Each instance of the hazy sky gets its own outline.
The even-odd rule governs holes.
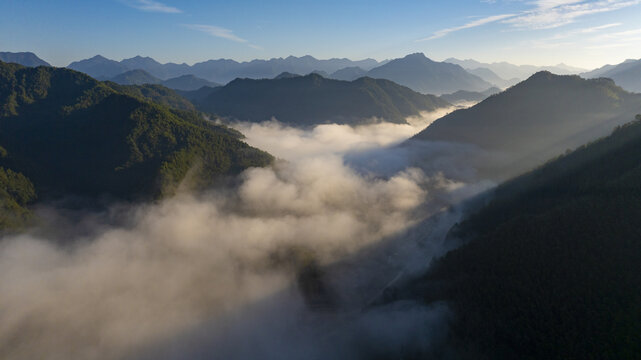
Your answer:
[[[192,63],[214,58],[249,59],[309,55],[319,58],[344,57],[355,59],[371,57],[379,60],[398,57],[414,52],[423,52],[436,61],[451,57],[541,65],[565,63],[590,69],[608,63],[618,63],[628,58],[641,58],[641,0],[599,0],[587,1],[565,0],[504,0],[418,1],[335,0],[313,1],[302,0],[282,1],[220,0],[210,1],[181,0],[0,0],[0,51],[32,51],[54,65],[64,66],[73,61],[99,54],[118,60],[137,55],[150,56],[161,62]]]

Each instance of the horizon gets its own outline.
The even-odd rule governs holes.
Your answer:
[[[102,2],[77,3],[66,0],[52,4],[39,0],[26,3],[11,0],[0,5],[0,50],[14,52],[31,52],[55,66],[64,67],[75,61],[90,58],[98,54],[113,60],[131,58],[137,56],[150,57],[161,63],[192,64],[213,59],[232,59],[239,62],[293,56],[310,55],[317,59],[344,58],[355,60],[370,58],[381,61],[419,52],[436,61],[442,61],[448,58],[471,59],[485,63],[506,62],[518,65],[552,66],[561,63],[588,70],[641,57],[637,49],[641,43],[641,28],[634,26],[641,13],[641,0],[577,0],[545,0],[523,1],[493,0],[424,3],[412,2],[403,6],[386,3],[369,4],[361,0],[344,4],[334,0],[324,4],[284,1],[269,5],[254,1],[239,1],[232,4],[202,3],[195,1],[114,0]]]

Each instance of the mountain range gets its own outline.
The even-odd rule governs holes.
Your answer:
[[[587,78],[592,78],[603,77],[612,79],[620,86],[629,91],[641,93],[641,60],[629,59],[622,63],[617,65],[607,65],[589,72],[582,73],[581,76]]]
[[[539,72],[522,82],[499,94],[493,96],[470,108],[455,111],[433,123],[414,137],[414,139],[472,144],[484,149],[501,155],[505,160],[504,169],[509,169],[509,175],[515,175],[533,167],[553,156],[609,133],[615,127],[629,121],[636,114],[641,112],[641,95],[629,93],[617,86],[612,80],[606,79],[585,80],[576,75],[568,76],[555,75],[548,72]]]
[[[198,112],[181,110],[150,101],[148,97],[131,95],[118,89],[134,89],[111,83],[102,83],[84,74],[64,68],[42,67],[32,68],[0,62],[0,166],[4,175],[22,191],[10,191],[19,206],[33,197],[28,183],[32,183],[39,199],[48,199],[73,195],[88,197],[108,196],[123,199],[147,199],[173,193],[189,171],[196,171],[190,177],[193,187],[203,187],[228,174],[234,174],[250,166],[263,166],[271,163],[271,156],[242,142],[239,132],[203,120]]]
[[[174,78],[163,80],[155,77],[144,70],[137,69],[125,72],[109,79],[102,78],[98,80],[108,80],[123,85],[134,85],[155,84],[159,84],[171,89],[185,91],[190,91],[202,88],[203,86],[214,87],[221,86],[219,84],[199,78],[193,75],[184,75]]]
[[[274,79],[237,79],[224,86],[206,91],[198,90],[199,97],[183,94],[194,101],[199,110],[238,120],[256,122],[269,120],[273,117],[286,124],[304,127],[324,123],[335,123],[356,125],[381,120],[397,123],[405,123],[408,116],[419,115],[421,111],[431,111],[451,105],[447,102],[432,95],[424,95],[388,80],[367,78],[360,78],[351,82],[328,79],[313,73],[306,76],[281,76]]]
[[[110,78],[130,70],[140,69],[162,80],[178,77],[184,75],[193,75],[214,82],[223,84],[237,78],[271,78],[283,72],[290,72],[300,74],[306,74],[316,71],[323,71],[327,73],[331,73],[346,67],[356,66],[365,69],[370,69],[380,64],[376,60],[368,59],[357,61],[346,59],[337,59],[319,60],[311,56],[279,58],[275,58],[267,60],[254,60],[247,62],[238,62],[227,59],[209,60],[191,65],[170,63],[162,64],[149,57],[138,56],[120,61],[111,60],[96,54],[93,58],[70,63],[67,67],[87,74],[97,78]]]
[[[462,60],[454,58],[449,58],[443,61],[445,62],[459,65],[468,70],[472,70],[478,73],[477,68],[485,69],[489,70],[501,78],[511,82],[515,80],[523,80],[540,71],[548,71],[560,75],[578,74],[585,71],[585,69],[569,66],[563,63],[553,66],[516,65],[505,62],[483,63],[472,59]]]

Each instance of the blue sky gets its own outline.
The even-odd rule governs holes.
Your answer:
[[[471,58],[486,62],[507,61],[518,64],[550,65],[562,62],[590,69],[608,63],[618,63],[628,58],[641,58],[641,0],[593,0],[589,1],[561,0],[365,1],[332,0],[316,1],[264,1],[230,0],[220,1],[156,0],[1,0],[0,5],[0,51],[32,51],[54,65],[64,66],[72,61],[100,54],[117,60],[137,55],[150,56],[161,62],[196,62],[214,58],[249,59],[309,55],[319,58],[344,57],[355,59],[371,57],[379,60],[398,57],[414,52],[422,52],[437,61],[448,57]]]

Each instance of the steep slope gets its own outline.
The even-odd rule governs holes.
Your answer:
[[[583,77],[588,78],[604,77],[614,80],[616,84],[629,91],[637,92],[641,92],[641,60],[627,60],[624,62],[615,66],[611,65],[608,65],[590,72],[581,74]]]
[[[447,102],[430,95],[423,95],[387,80],[377,80],[369,78],[362,78],[352,82],[327,79],[315,74],[290,78],[254,80],[250,79],[238,79],[212,92],[204,99],[196,103],[200,110],[235,119],[256,122],[269,120],[272,116],[285,123],[298,126],[308,126],[316,124],[333,122],[348,124],[357,124],[371,122],[375,118],[397,123],[404,123],[407,116],[417,115],[422,111],[429,111],[448,106]]]
[[[36,195],[35,190],[31,181],[21,174],[8,169],[0,167],[0,234],[9,230],[15,230],[20,228],[26,224],[31,218],[31,212],[27,209],[27,205],[36,199]],[[7,156],[5,151],[4,156]]]
[[[0,52],[0,61],[8,63],[16,63],[21,65],[30,67],[43,66],[52,66],[45,61],[41,59],[33,53],[29,52]]]
[[[110,79],[110,81],[123,85],[133,85],[154,84],[158,84],[162,81],[143,70],[137,69],[135,70],[131,70],[118,75]]]
[[[173,90],[158,84],[130,85],[122,85],[107,81],[103,83],[117,92],[144,100],[150,101],[158,104],[165,105],[171,108],[180,110],[195,111],[196,108],[190,101]]]
[[[175,110],[124,94],[81,73],[61,68],[27,68],[12,64],[0,63],[0,144],[7,154],[0,159],[0,166],[22,173],[32,181],[39,195],[45,198],[71,195],[94,196],[108,195],[126,199],[149,198],[173,192],[189,171],[194,171],[190,178],[195,187],[205,186],[223,175],[236,173],[250,166],[262,166],[271,162],[271,156],[248,146],[226,128],[213,125],[201,119],[198,113]]]
[[[607,134],[616,126],[624,123],[641,111],[641,95],[626,92],[607,79],[584,80],[577,76],[560,76],[545,72],[540,72],[521,83],[470,108],[456,111],[436,121],[413,138],[419,140],[442,141],[473,144],[487,150],[499,153],[510,160],[511,175],[522,172],[548,158]]]
[[[483,359],[634,359],[641,353],[641,243],[641,165],[641,120],[616,129],[609,137],[590,144],[498,187],[490,203],[450,231],[451,237],[465,239],[467,243],[438,261],[429,273],[413,285],[410,293],[426,301],[446,300],[457,314],[452,327],[451,346],[462,353],[460,358]]]
[[[203,86],[214,87],[222,86],[221,85],[195,76],[190,74],[188,74],[162,81],[162,85],[171,89],[177,90],[188,91],[196,90],[202,88]]]
[[[446,63],[434,62],[421,53],[414,53],[400,59],[396,59],[367,72],[367,76],[379,79],[387,79],[422,93],[437,94],[451,93],[459,90],[476,91],[482,91],[494,86],[479,77],[466,72],[463,68],[457,65]]]

